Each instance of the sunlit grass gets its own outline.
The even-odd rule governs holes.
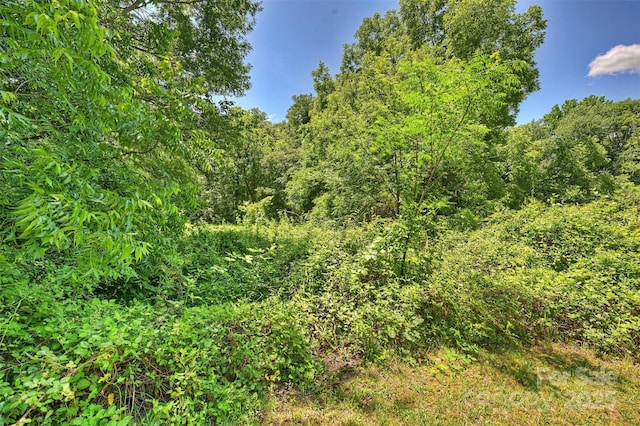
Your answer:
[[[495,353],[483,351],[472,358],[462,356],[453,350],[440,350],[427,355],[425,361],[414,367],[401,363],[391,363],[385,366],[373,366],[346,368],[336,376],[332,386],[325,387],[318,394],[287,393],[273,398],[263,420],[264,424],[286,425],[293,424],[318,425],[429,425],[452,424],[491,425],[598,425],[604,424],[640,425],[640,366],[631,359],[598,358],[589,350],[573,346],[553,345],[525,350],[519,349]]]

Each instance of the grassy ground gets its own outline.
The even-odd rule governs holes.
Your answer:
[[[283,392],[274,396],[263,420],[264,425],[438,425],[442,424],[499,425],[640,425],[640,365],[630,359],[599,358],[586,349],[573,346],[553,345],[526,350],[521,349],[496,353],[482,352],[472,357],[450,350],[441,350],[430,354],[415,367],[393,362],[383,367],[343,366],[334,376],[333,382],[326,384],[318,394],[306,394]]]

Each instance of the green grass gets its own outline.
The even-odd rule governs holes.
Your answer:
[[[451,350],[440,350],[430,353],[416,366],[412,367],[400,362],[391,362],[384,366],[346,366],[335,373],[332,383],[328,383],[316,395],[290,391],[272,395],[270,406],[263,419],[264,425],[436,425],[440,424],[499,425],[594,425],[640,425],[640,366],[630,359],[610,358],[599,358],[587,349],[574,346],[550,345],[495,353],[482,351],[472,359]]]

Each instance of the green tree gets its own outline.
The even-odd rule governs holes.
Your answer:
[[[507,144],[502,148],[505,168],[510,184],[510,205],[519,206],[527,197],[532,196],[545,201],[588,201],[603,193],[611,193],[622,178],[637,182],[638,137],[635,131],[638,124],[639,102],[630,100],[619,102],[606,101],[603,97],[591,96],[580,101],[568,100],[561,106],[556,105],[540,120],[510,130]]]
[[[444,32],[446,36],[444,43],[449,54],[462,59],[468,59],[478,52],[490,55],[498,51],[503,61],[512,61],[519,64],[515,70],[520,81],[519,90],[511,92],[508,99],[508,109],[503,114],[503,118],[514,117],[519,105],[527,95],[539,89],[539,75],[534,58],[536,49],[544,42],[546,24],[541,6],[531,6],[522,14],[515,13],[515,0],[468,0],[448,3],[443,19]],[[512,125],[513,121],[509,120],[500,124]]]
[[[421,205],[428,201],[443,198],[461,207],[478,208],[487,200],[499,198],[501,191],[501,182],[496,177],[497,171],[491,162],[493,147],[486,135],[492,130],[484,122],[484,117],[499,114],[511,92],[517,89],[519,81],[510,63],[504,63],[497,56],[489,57],[478,55],[469,61],[451,60],[445,64],[439,64],[432,57],[417,55],[400,64],[401,81],[400,86],[402,100],[407,109],[405,117],[399,122],[382,121],[378,123],[377,140],[379,146],[377,150],[391,155],[392,161],[387,161],[387,176],[395,180],[394,186],[399,209],[402,204],[414,203]]]
[[[2,33],[0,40],[0,85],[3,101],[0,105],[0,118],[5,142],[2,146],[2,244],[12,248],[14,262],[35,277],[55,271],[55,280],[73,285],[94,285],[102,277],[132,276],[131,263],[149,254],[150,243],[140,231],[149,227],[139,220],[141,211],[157,209],[174,190],[151,192],[144,185],[134,186],[137,176],[131,176],[124,185],[117,179],[123,175],[122,164],[130,164],[131,144],[127,134],[118,143],[114,139],[125,116],[131,123],[151,124],[153,117],[143,105],[132,103],[130,88],[113,86],[101,64],[113,65],[113,50],[104,40],[107,31],[99,26],[96,10],[84,2],[65,1],[47,4],[36,2],[10,2],[0,6]],[[32,259],[41,259],[44,270],[33,269]],[[136,111],[131,115],[126,114],[123,109]]]
[[[210,138],[207,114],[219,117],[218,109],[207,98],[209,84],[196,68],[184,68],[171,48],[151,54],[136,48],[128,51],[124,48],[139,37],[127,31],[126,21],[110,21],[115,16],[133,20],[133,10],[119,10],[115,3],[67,0],[45,3],[30,0],[4,2],[0,7],[0,135],[2,139],[0,198],[1,245],[11,255],[6,262],[15,264],[29,279],[58,283],[56,288],[105,287],[153,290],[170,277],[172,265],[176,262],[173,237],[181,235],[184,218],[180,213],[197,210],[200,174],[211,169],[216,149]],[[169,21],[162,28],[163,35],[175,33]],[[149,19],[147,27],[158,24],[157,20]],[[231,37],[241,37],[232,26]],[[110,28],[102,27],[101,22],[113,24]],[[228,77],[231,86],[235,77]]]
[[[371,52],[365,54],[359,71],[355,76],[340,74],[324,110],[313,112],[303,150],[311,156],[289,185],[290,200],[297,199],[299,208],[308,209],[315,205],[316,215],[365,219],[374,216],[399,216],[405,206],[416,205],[425,207],[430,201],[443,200],[455,206],[482,209],[486,201],[502,197],[503,184],[497,168],[490,159],[495,155],[495,139],[486,136],[499,129],[488,127],[485,117],[500,115],[510,94],[518,89],[517,64],[502,61],[497,54],[490,57],[480,54],[468,61],[453,59],[443,63],[425,50],[407,56],[395,64]]]
[[[345,74],[358,72],[361,68],[365,54],[370,53],[376,56],[385,56],[392,62],[396,62],[407,50],[407,45],[403,43],[397,44],[398,41],[403,42],[404,27],[396,10],[390,10],[384,16],[376,13],[370,18],[364,18],[355,35],[356,42],[344,46],[341,73]]]
[[[332,78],[323,63],[313,72],[316,94],[301,146],[300,168],[291,173],[292,179],[287,186],[288,199],[300,213],[314,209],[319,216],[368,218],[373,215],[397,216],[408,201],[421,203],[428,197],[415,194],[429,193],[459,207],[466,206],[476,210],[487,201],[503,196],[504,182],[495,161],[497,148],[504,140],[504,129],[514,123],[518,106],[525,96],[538,88],[538,74],[533,57],[536,48],[543,42],[545,25],[540,7],[532,7],[522,14],[515,13],[515,2],[511,0],[476,1],[418,0],[402,0],[400,10],[364,19],[355,36],[356,42],[345,46],[340,73]],[[429,62],[432,73],[426,73],[409,88],[410,75],[402,70],[421,60]],[[462,107],[461,90],[467,90],[469,100],[474,89],[483,97],[473,97],[467,111]],[[451,93],[451,100],[433,90],[429,78],[437,81]],[[407,101],[410,92],[428,101],[421,109]],[[472,79],[468,82],[461,81],[453,70]],[[477,132],[466,134],[474,125]],[[453,123],[461,119],[458,129]],[[485,78],[495,79],[489,84]]]
[[[353,73],[359,70],[365,53],[370,52],[394,62],[411,51],[428,48],[431,54],[443,61],[453,58],[469,60],[477,53],[489,55],[498,52],[503,60],[519,64],[514,68],[520,81],[519,91],[511,91],[509,101],[500,117],[486,117],[501,126],[512,125],[519,105],[526,96],[539,88],[539,75],[534,59],[535,51],[544,41],[546,22],[543,18],[541,6],[530,6],[522,15],[515,12],[516,0],[464,0],[460,1],[438,0],[401,0],[399,12],[391,10],[383,16],[377,14],[370,18],[365,18],[355,35],[356,43],[345,45],[341,73]]]
[[[314,88],[316,95],[314,100],[315,108],[316,110],[321,111],[327,106],[327,98],[335,89],[335,84],[328,68],[321,60],[317,69],[316,69],[311,73],[314,83]]]
[[[137,67],[128,69],[133,73],[153,71],[152,64],[157,60],[169,59],[180,64],[186,78],[199,80],[208,93],[229,94],[239,95],[249,87],[248,65],[243,62],[251,47],[245,37],[252,29],[255,23],[254,17],[260,9],[259,3],[251,0],[199,0],[186,2],[178,0],[102,0],[97,2],[100,12],[101,24],[121,35],[114,42],[120,57],[129,60]]]
[[[294,95],[292,98],[293,103],[289,108],[286,115],[286,120],[288,125],[294,133],[300,130],[302,126],[308,123],[311,119],[310,114],[313,107],[314,99],[311,94],[304,94],[302,95]]]
[[[419,48],[424,45],[433,46],[440,46],[444,45],[445,35],[443,20],[448,0],[400,0],[400,12],[401,18],[405,25],[406,29],[411,45],[414,50]]]

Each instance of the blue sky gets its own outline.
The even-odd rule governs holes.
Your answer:
[[[592,94],[615,100],[640,97],[640,0],[521,0],[516,7],[521,12],[534,3],[541,5],[548,23],[546,41],[538,50],[536,58],[541,75],[541,90],[532,94],[522,103],[518,122],[523,123],[540,118],[556,104],[561,104],[568,99],[581,99]],[[249,37],[253,50],[247,60],[253,67],[251,73],[252,87],[244,97],[235,101],[244,108],[258,107],[275,122],[284,120],[293,95],[313,92],[313,83],[310,74],[320,61],[325,62],[334,74],[339,70],[342,54],[342,45],[353,42],[353,35],[363,19],[376,13],[399,8],[397,0],[263,0],[263,10],[257,17],[257,25]],[[637,72],[620,72],[634,67]]]

